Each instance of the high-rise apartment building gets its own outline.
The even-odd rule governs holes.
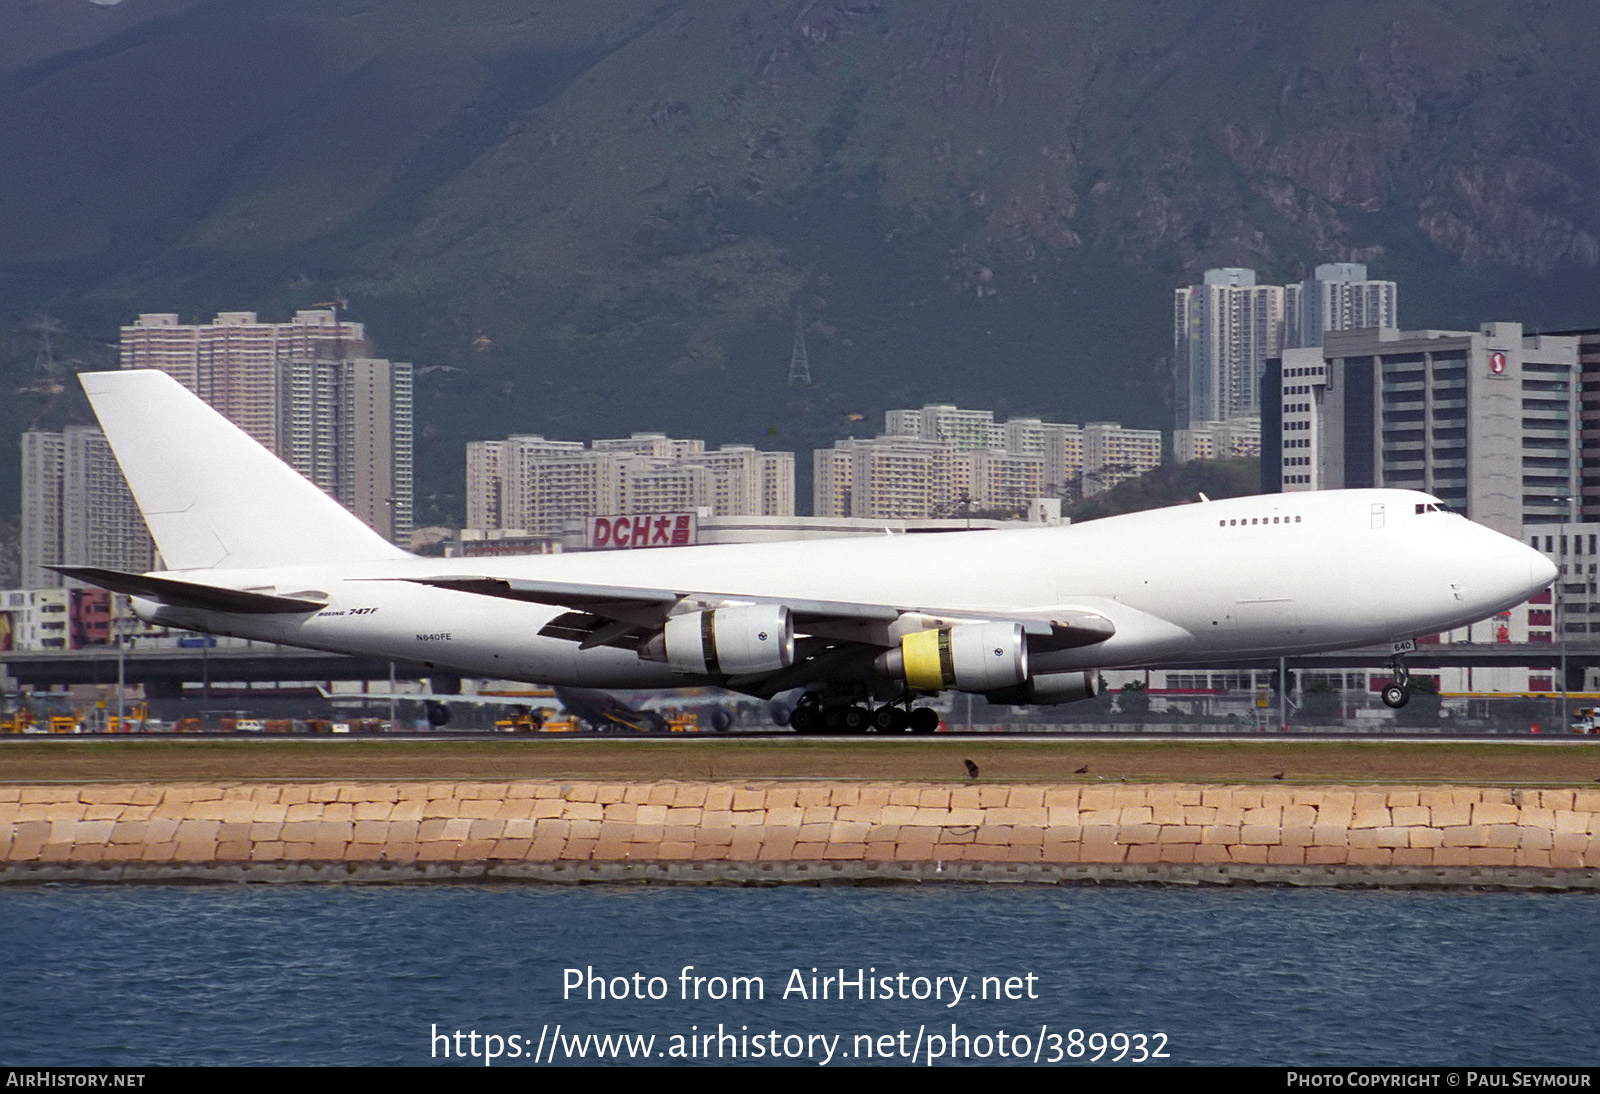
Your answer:
[[[368,525],[395,543],[409,543],[413,525],[414,470],[413,461],[413,372],[411,364],[364,357],[343,362],[340,409],[340,488],[335,497]]]
[[[28,432],[22,437],[23,493],[22,577],[24,588],[50,588],[62,585],[62,578],[48,566],[85,565],[142,573],[154,567],[151,537],[107,441],[97,427],[72,426],[60,433]]]
[[[21,441],[22,473],[22,523],[21,546],[22,584],[25,589],[51,588],[61,585],[61,577],[46,567],[65,563],[62,553],[62,478],[64,471],[65,438],[61,433],[31,431],[23,434]]]
[[[484,531],[512,531],[538,536],[558,536],[569,521],[588,517],[705,510],[716,516],[793,516],[793,453],[759,451],[750,446],[727,446],[709,452],[701,439],[674,439],[658,433],[637,433],[627,438],[595,440],[587,449],[581,442],[553,441],[534,435],[515,435],[503,441],[469,442],[467,453],[467,528]]]
[[[503,469],[510,441],[469,441],[466,451],[466,527],[473,529],[498,529],[511,526],[503,524],[501,490],[503,479]]]
[[[1066,423],[1047,423],[1037,419],[1010,419],[1004,423],[1004,448],[1007,452],[1041,456],[1044,460],[1044,492],[1059,495],[1068,485],[1077,481],[1083,470],[1083,434],[1081,425]]]
[[[362,324],[339,320],[331,309],[301,310],[287,323],[260,322],[253,311],[222,312],[210,324],[182,324],[173,313],[146,313],[122,330],[121,359],[123,368],[154,368],[168,373],[386,537],[405,545],[412,529],[413,479],[412,366],[373,357]]]
[[[1084,462],[1082,493],[1085,497],[1108,490],[1119,483],[1146,473],[1160,465],[1162,453],[1162,439],[1159,431],[1130,429],[1118,423],[1100,422],[1086,424],[1083,428]]]
[[[341,360],[283,360],[277,365],[278,391],[276,406],[278,456],[382,535],[396,543],[408,543],[413,524],[413,370],[411,364],[363,357]]]
[[[1200,453],[1256,455],[1260,441],[1251,442],[1251,428],[1259,431],[1260,381],[1268,358],[1278,357],[1285,349],[1320,346],[1328,332],[1398,327],[1396,282],[1369,279],[1366,266],[1355,262],[1317,265],[1310,279],[1285,286],[1257,285],[1253,270],[1233,268],[1207,270],[1202,284],[1175,290],[1174,347],[1177,432],[1173,440],[1176,459],[1208,458]],[[1246,422],[1250,428],[1228,428]]]
[[[886,411],[885,435],[920,439],[948,444],[957,452],[967,452],[982,449],[1003,448],[1005,443],[1004,426],[993,422],[993,412],[964,409],[949,405],[928,405],[919,410],[911,409]]]
[[[311,309],[298,311],[293,320],[285,323],[262,322],[250,311],[221,312],[210,324],[183,324],[175,313],[145,313],[121,330],[121,366],[125,368],[152,368],[167,372],[270,450],[280,452],[277,403],[279,362],[343,359],[371,354],[362,324],[338,320],[333,310]]]
[[[1282,286],[1257,285],[1255,271],[1241,268],[1219,268],[1205,271],[1202,283],[1175,290],[1173,339],[1178,428],[1188,428],[1196,424],[1258,415],[1257,379],[1267,358],[1281,350],[1285,292]]]
[[[1181,463],[1199,459],[1235,459],[1257,456],[1261,453],[1261,426],[1259,418],[1242,418],[1229,421],[1200,423],[1190,429],[1173,431],[1174,461]]]
[[[1376,328],[1398,328],[1397,283],[1390,281],[1368,279],[1366,265],[1358,263],[1332,263],[1315,266],[1313,277],[1298,284],[1285,286],[1285,348],[1321,347],[1326,332]]]
[[[893,519],[930,519],[988,511],[1021,510],[1033,499],[1070,492],[1094,493],[1160,465],[1162,446],[1160,431],[1127,429],[1115,423],[1067,424],[1028,418],[996,423],[991,413],[940,405],[916,410],[892,410],[886,413],[887,433],[874,439],[845,439],[813,453],[813,513],[818,516]]]
[[[761,499],[760,511],[763,515],[782,516],[792,516],[795,512],[795,459],[793,451],[760,451]]]

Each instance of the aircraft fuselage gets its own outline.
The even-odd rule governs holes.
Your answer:
[[[1550,582],[1555,570],[1545,558],[1520,543],[1438,509],[1436,499],[1406,490],[1356,490],[1264,496],[1202,503],[1059,527],[499,558],[410,558],[266,569],[197,570],[168,574],[189,582],[285,595],[325,594],[328,606],[312,614],[243,615],[135,601],[142,615],[154,622],[301,646],[419,663],[462,674],[551,684],[617,688],[688,686],[713,682],[605,645],[593,648],[538,634],[563,608],[416,584],[408,579],[479,575],[591,585],[648,586],[725,599],[854,601],[981,619],[989,612],[1042,612],[1062,605],[1103,615],[1117,631],[1103,642],[1030,655],[1031,672],[1203,663],[1371,645],[1465,625],[1516,605]]]

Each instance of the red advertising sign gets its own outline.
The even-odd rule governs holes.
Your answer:
[[[588,518],[587,524],[586,547],[593,550],[628,549],[694,545],[697,541],[697,523],[695,513],[659,513]]]
[[[1507,362],[1506,355],[1502,352],[1496,351],[1489,354],[1489,366],[1491,373],[1498,376],[1505,373]]]

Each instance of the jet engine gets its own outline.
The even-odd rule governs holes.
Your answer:
[[[903,638],[899,646],[880,654],[873,666],[884,675],[904,680],[913,690],[938,691],[953,687],[963,691],[984,692],[1021,684],[1028,676],[1026,639],[1021,624],[996,622],[977,624],[963,624],[912,633]]]
[[[787,606],[763,604],[731,607],[688,613],[669,618],[662,633],[640,650],[640,656],[650,660],[663,661],[678,671],[700,675],[742,675],[775,671],[790,666],[794,657],[793,623]]]
[[[1096,673],[1087,671],[1038,674],[1017,685],[987,692],[986,697],[991,703],[1015,705],[1048,705],[1068,703],[1094,697],[1097,693]]]

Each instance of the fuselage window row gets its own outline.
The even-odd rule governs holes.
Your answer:
[[[1265,518],[1267,517],[1243,519],[1245,518],[1219,520],[1219,526],[1223,527],[1236,526],[1250,526],[1260,524],[1286,524],[1291,523],[1291,518],[1287,516],[1275,517]],[[1302,518],[1299,514],[1292,517],[1293,523],[1300,523]]]

